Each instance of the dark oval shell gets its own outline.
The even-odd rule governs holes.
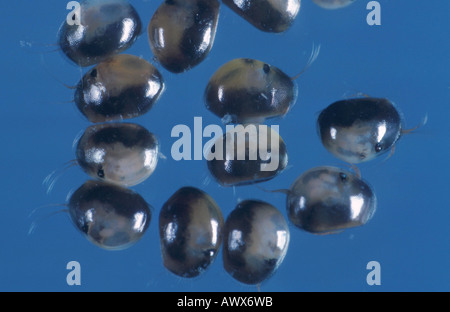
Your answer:
[[[190,187],[183,187],[170,197],[161,210],[159,220],[159,227],[161,248],[164,266],[173,273],[182,277],[193,277],[197,276],[207,269],[216,257],[222,241],[223,222],[223,217],[221,212],[215,201],[206,193],[196,188]]]
[[[151,50],[163,67],[174,73],[180,73],[188,70],[197,65],[204,60],[209,53],[213,45],[219,16],[219,9],[220,3],[216,0],[166,0],[155,12],[148,26],[148,33]]]
[[[392,103],[388,99],[365,97],[338,101],[332,104],[322,111],[318,118],[317,125],[319,134],[323,144],[327,150],[340,159],[350,163],[358,163],[370,160],[388,151],[396,142],[400,137],[402,129],[402,122],[400,114]]]
[[[100,181],[88,181],[75,191],[71,197],[68,205],[70,215],[76,227],[94,244],[102,248],[110,250],[121,250],[129,247],[138,241],[143,235],[149,226],[151,219],[151,208],[140,195],[131,190]]]
[[[80,3],[80,25],[69,25],[65,20],[60,28],[58,36],[58,42],[63,53],[71,60],[79,66],[89,66],[104,60],[113,55],[121,52],[129,48],[135,41],[139,35],[142,29],[141,19],[135,9],[127,1],[121,0],[87,0]]]
[[[234,129],[229,131],[217,140],[211,147],[207,156],[207,162],[208,168],[213,177],[223,186],[233,186],[249,184],[267,181],[273,178],[283,171],[286,167],[288,162],[288,156],[286,146],[284,142],[277,132],[271,128],[264,125],[250,125],[245,126],[241,125],[237,125]]]
[[[254,26],[263,31],[277,33],[286,31],[293,23],[300,10],[301,4],[301,0],[248,0],[244,1],[240,0],[223,0],[223,2],[235,12]]]
[[[145,60],[133,55],[122,54],[114,56],[100,63],[86,73],[77,86],[74,99],[78,108],[87,119],[92,122],[101,122],[119,120],[132,118],[140,116],[149,111],[158,100],[164,91],[164,83],[163,78],[157,69]]]
[[[317,167],[307,171],[297,178],[290,188],[287,198],[287,211],[289,219],[295,226],[311,233],[320,234],[336,233],[336,232],[344,229],[363,225],[368,222],[375,212],[376,208],[376,197],[374,192],[370,186],[364,181],[348,171],[333,167]]]
[[[258,284],[270,277],[278,268],[281,264],[286,254],[289,245],[290,235],[288,225],[284,217],[276,208],[269,204],[261,201],[253,200],[247,200],[238,204],[228,217],[225,224],[224,233],[223,258],[224,266],[225,270],[234,278],[239,281],[246,284]]]
[[[247,123],[262,122],[268,118],[283,116],[287,113],[294,104],[297,98],[297,85],[292,79],[276,67],[260,61],[246,58],[241,58],[230,61],[219,68],[210,79],[205,91],[205,100],[206,106],[209,110],[222,119],[223,123]]]
[[[154,171],[158,162],[159,144],[157,138],[145,128],[136,124],[124,123],[110,123],[95,125],[88,127],[78,142],[76,153],[78,163],[83,170],[92,177],[124,186],[132,186],[141,183],[151,175]]]

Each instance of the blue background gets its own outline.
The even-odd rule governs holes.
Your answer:
[[[222,267],[221,253],[208,271],[198,278],[183,279],[169,273],[162,265],[158,232],[158,217],[161,206],[179,188],[186,185],[198,187],[209,193],[218,203],[226,217],[240,200],[253,198],[265,200],[274,205],[286,216],[285,195],[278,193],[266,193],[254,186],[231,188],[220,187],[209,175],[205,161],[174,161],[170,156],[171,146],[176,139],[170,136],[171,129],[179,123],[193,127],[194,116],[203,116],[203,125],[220,124],[220,120],[205,109],[202,96],[209,78],[219,66],[234,58],[245,57],[259,59],[276,66],[292,76],[298,73],[306,63],[313,44],[321,44],[321,52],[316,62],[297,81],[299,88],[299,100],[288,115],[270,122],[280,125],[280,133],[288,146],[289,168],[276,178],[261,185],[268,189],[288,188],[298,175],[310,168],[321,165],[347,166],[323,149],[316,132],[315,122],[320,110],[335,101],[361,92],[373,96],[386,97],[395,102],[403,113],[406,128],[415,127],[428,113],[429,123],[412,134],[402,137],[393,156],[386,161],[379,159],[359,166],[365,179],[374,187],[378,198],[378,211],[368,224],[336,235],[316,236],[291,227],[291,240],[286,258],[274,276],[261,285],[262,291],[450,291],[449,118],[450,109],[449,24],[450,2],[445,0],[415,1],[381,1],[381,26],[367,26],[367,0],[359,0],[347,8],[331,11],[322,9],[309,0],[303,0],[300,13],[291,29],[279,35],[260,32],[222,4],[215,44],[207,59],[191,71],[178,75],[172,74],[156,64],[165,78],[167,89],[162,98],[147,115],[133,120],[159,136],[163,153],[168,159],[161,159],[155,172],[149,179],[134,188],[154,207],[150,228],[141,241],[129,249],[117,252],[105,251],[91,244],[75,229],[66,213],[50,214],[66,207],[43,207],[32,213],[36,207],[65,203],[67,195],[89,178],[77,167],[69,169],[58,181],[50,195],[42,184],[45,177],[74,157],[73,141],[89,124],[71,102],[74,92],[62,84],[75,85],[84,71],[69,63],[56,49],[56,33],[67,14],[66,1],[10,1],[0,12],[1,43],[1,128],[0,287],[3,291],[255,291],[256,287],[241,284],[231,278]],[[66,283],[66,264],[72,259],[81,263],[82,285],[69,287]],[[133,0],[133,4],[146,26],[160,1]],[[366,264],[373,259],[381,264],[381,286],[368,286]],[[141,56],[153,62],[146,34],[142,35],[127,53]],[[28,231],[33,221],[39,224],[31,235]]]

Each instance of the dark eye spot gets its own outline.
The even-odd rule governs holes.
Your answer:
[[[366,155],[362,153],[360,155],[359,153],[359,158],[362,160],[366,158]]]
[[[375,146],[375,151],[378,152],[382,151],[383,148],[382,147],[380,143],[377,143]]]
[[[270,268],[275,266],[277,262],[277,259],[267,259],[263,262],[265,262],[266,266]]]
[[[347,175],[346,174],[341,172],[342,173],[339,173],[340,178],[342,182],[346,182],[347,180]]]
[[[104,170],[100,168],[99,170],[98,168],[97,176],[101,178],[104,178],[105,177],[104,172]]]
[[[264,64],[263,67],[264,72],[267,74],[270,72],[270,66],[268,64]]]
[[[92,78],[96,78],[97,76],[97,70],[95,69],[93,69],[90,74],[90,75]]]

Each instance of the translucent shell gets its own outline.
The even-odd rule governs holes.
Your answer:
[[[389,100],[382,98],[369,98],[359,98],[337,101],[329,106],[320,113],[317,123],[318,131],[322,142],[325,148],[335,156],[344,161],[351,163],[359,163],[371,160],[391,149],[400,137],[402,132],[402,122],[400,114],[395,107]]]
[[[307,171],[297,178],[290,188],[287,198],[287,211],[289,219],[295,226],[306,231],[317,234],[323,234],[334,233],[344,229],[363,225],[368,222],[375,212],[376,208],[376,197],[374,191],[367,183],[348,171],[333,167],[317,167]]]
[[[250,124],[245,126],[237,125],[234,129],[227,132],[212,145],[207,156],[207,165],[210,172],[215,179],[223,186],[235,186],[256,183],[266,181],[272,179],[280,173],[286,168],[288,161],[288,156],[286,146],[283,140],[276,131],[271,128],[264,125],[256,125]]]
[[[214,261],[222,242],[222,235],[224,220],[221,212],[215,201],[207,194],[200,190],[192,187],[183,187],[170,197],[161,210],[159,218],[159,227],[161,248],[164,266],[173,273],[182,277],[194,277],[199,275],[207,269],[210,264]]]
[[[209,53],[213,45],[217,27],[219,15],[219,9],[220,3],[216,0],[166,0],[160,6],[154,14],[148,26],[148,33],[151,50],[163,67],[174,73],[180,73],[189,70],[203,61]]]
[[[94,244],[102,248],[110,250],[121,250],[129,247],[138,241],[143,235],[149,226],[151,219],[151,208],[140,195],[131,190],[100,181],[88,181],[75,191],[71,197],[69,203],[69,213],[76,227]]]
[[[132,118],[140,116],[149,111],[158,100],[164,91],[164,83],[163,78],[157,69],[145,60],[134,55],[121,54],[112,57],[100,63],[86,73],[77,86],[74,99],[78,108],[87,119],[92,122],[101,122],[119,120]]]
[[[227,123],[247,123],[262,122],[266,119],[285,115],[294,104],[297,98],[297,84],[288,76],[276,67],[260,61],[246,58],[239,58],[231,61],[225,64],[216,71],[210,79],[205,91],[205,102],[208,109]]]
[[[301,0],[248,0],[244,1],[240,0],[223,0],[223,2],[235,12],[254,26],[263,31],[277,33],[285,31],[291,26],[300,10],[301,4]]]
[[[78,163],[83,170],[92,177],[123,186],[132,186],[141,183],[153,173],[156,167],[158,159],[159,145],[157,138],[147,130],[141,126],[135,124],[125,123],[110,123],[108,124],[99,124],[88,127],[78,143],[76,151],[77,159]]]
[[[58,42],[63,53],[71,60],[79,66],[89,66],[104,60],[113,55],[121,52],[129,48],[135,41],[139,35],[142,29],[141,19],[135,9],[126,1],[122,0],[86,0],[81,3],[79,17],[72,15],[74,21],[79,18],[80,23],[71,25],[66,21],[61,25],[58,36]]]
[[[290,238],[290,234],[287,222],[283,216],[276,208],[269,204],[261,201],[253,200],[247,200],[238,204],[228,217],[225,224],[224,233],[223,256],[224,268],[232,277],[241,282],[247,284],[258,284],[270,277],[278,268],[281,264],[287,252]]]

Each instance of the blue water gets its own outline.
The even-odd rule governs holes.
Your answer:
[[[299,85],[299,101],[286,117],[270,121],[280,127],[280,133],[288,147],[289,167],[278,177],[261,185],[267,189],[288,188],[298,175],[310,168],[321,165],[347,166],[325,151],[316,133],[315,121],[320,110],[335,101],[360,93],[390,98],[402,112],[406,128],[414,127],[428,113],[428,123],[413,133],[401,138],[392,157],[386,161],[379,159],[359,166],[363,176],[375,189],[378,200],[378,208],[372,220],[364,226],[348,230],[336,235],[316,236],[291,227],[291,240],[286,258],[274,276],[261,285],[261,291],[450,291],[450,204],[449,200],[450,66],[449,20],[450,2],[441,0],[419,1],[381,1],[381,26],[368,26],[366,0],[359,0],[345,9],[333,11],[324,10],[308,0],[303,0],[300,14],[291,29],[279,35],[262,33],[222,5],[215,44],[208,58],[195,69],[180,75],[172,74],[157,65],[166,80],[167,91],[149,113],[133,120],[159,136],[165,159],[161,159],[154,174],[135,188],[154,208],[150,227],[143,239],[128,250],[116,252],[105,251],[91,244],[74,228],[66,212],[52,214],[66,207],[44,207],[32,213],[35,208],[51,204],[65,204],[67,195],[89,178],[77,167],[69,169],[58,181],[50,195],[42,184],[45,177],[74,157],[73,141],[89,124],[72,103],[73,91],[62,84],[76,85],[83,71],[71,64],[56,50],[56,32],[68,13],[65,1],[12,1],[0,11],[1,49],[1,167],[2,178],[0,218],[0,290],[5,291],[255,291],[256,287],[243,285],[232,279],[223,269],[221,255],[201,277],[187,280],[174,276],[163,267],[158,237],[158,213],[165,201],[180,187],[188,185],[203,189],[214,197],[226,217],[240,200],[253,198],[267,201],[278,208],[286,217],[285,194],[267,193],[254,186],[231,188],[220,187],[209,175],[205,161],[173,161],[170,152],[175,139],[169,135],[176,124],[193,125],[195,115],[203,117],[203,125],[220,124],[220,120],[205,108],[202,97],[207,81],[217,68],[233,58],[244,57],[259,59],[276,66],[292,76],[298,73],[306,63],[313,45],[322,45],[318,60],[297,81]],[[133,0],[145,26],[161,1]],[[81,286],[68,286],[66,264],[73,259],[81,264]],[[147,38],[144,33],[127,53],[153,60]],[[368,261],[379,261],[381,269],[381,285],[369,286],[366,281]],[[27,234],[34,221],[38,224],[32,234]]]

